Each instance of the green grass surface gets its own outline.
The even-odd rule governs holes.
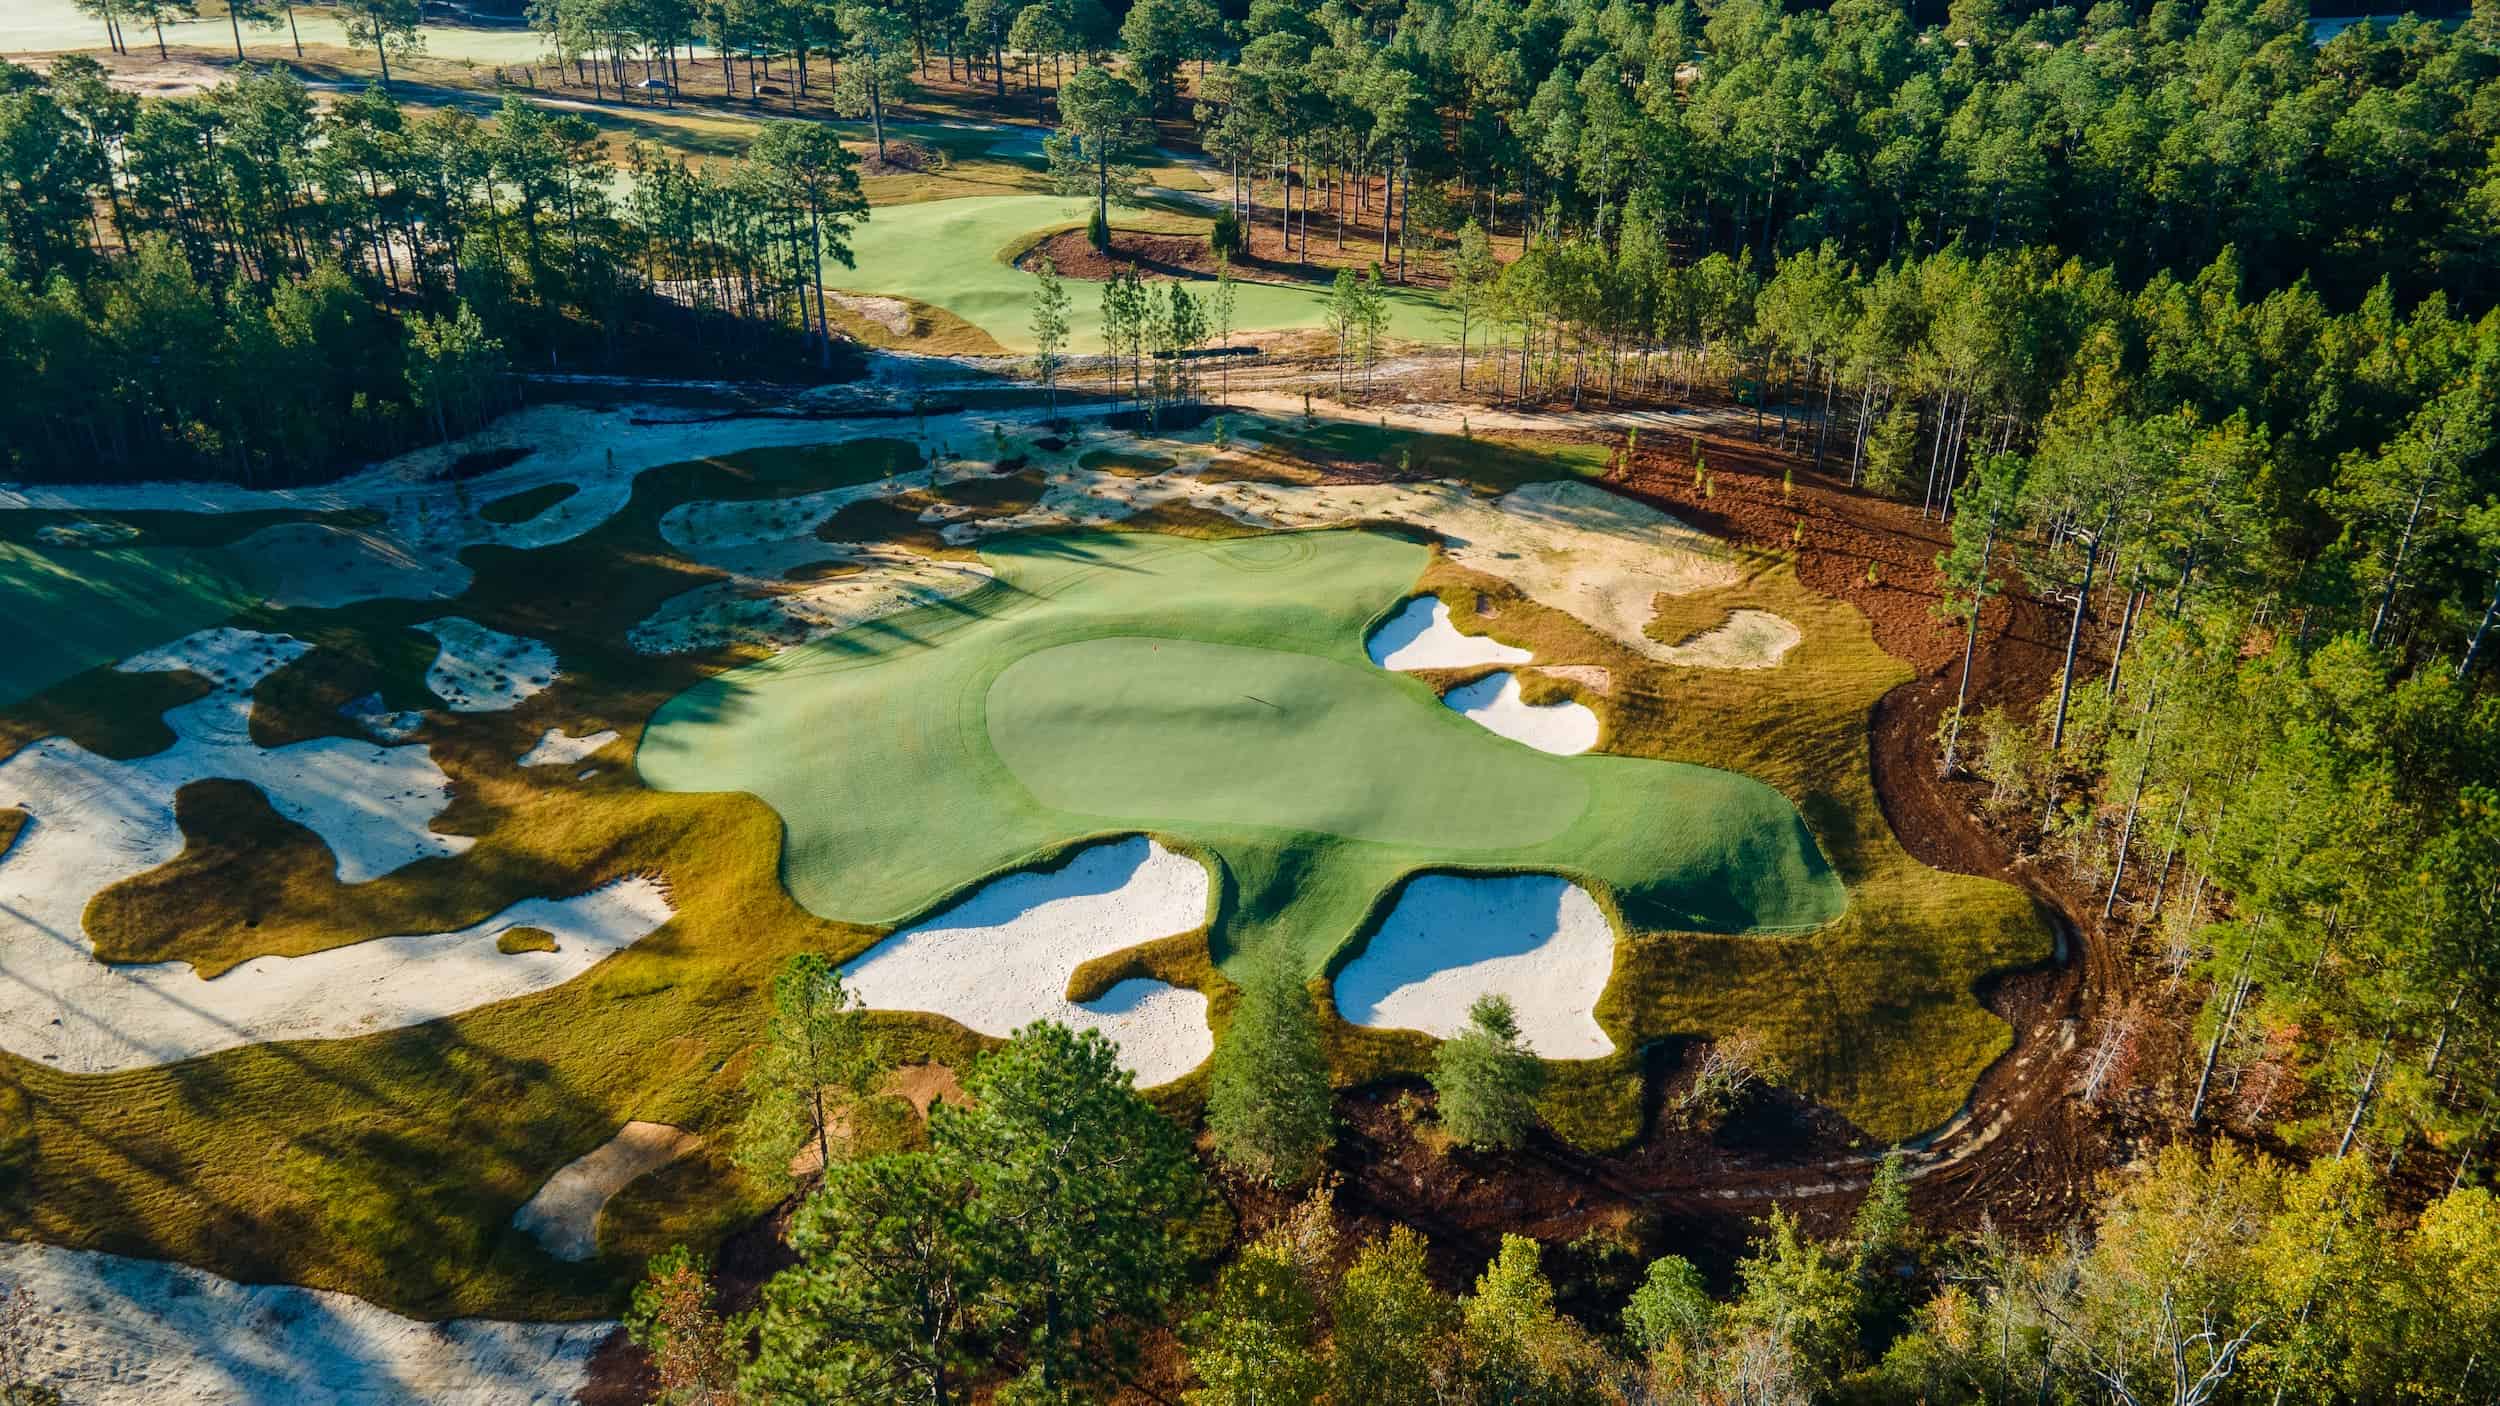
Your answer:
[[[22,542],[0,542],[0,616],[9,620],[9,647],[0,650],[0,705],[15,704],[74,675],[222,621],[256,599],[244,561],[217,547],[134,545],[58,548]]]
[[[1028,246],[1041,233],[1082,224],[1086,203],[1052,195],[1006,195],[943,200],[881,208],[851,236],[856,268],[828,267],[828,283],[846,290],[907,298],[942,308],[976,325],[1012,352],[1030,351],[1033,277],[1004,260],[1003,252]],[[1328,290],[1243,282],[1237,284],[1237,331],[1322,326]],[[1438,303],[1423,294],[1393,288],[1388,292],[1391,336],[1422,341],[1447,340],[1455,335]],[[1070,278],[1072,348],[1078,351],[1101,350],[1100,283]]]
[[[1844,896],[1793,807],[1767,786],[1726,772],[1633,757],[1555,757],[1496,736],[1441,705],[1425,681],[1373,667],[1361,645],[1370,622],[1402,599],[1431,560],[1428,548],[1375,533],[1324,531],[1222,541],[1125,532],[1006,538],[981,550],[998,582],[971,596],[882,620],[702,683],[658,710],[637,757],[645,780],[662,790],[745,790],[772,805],[789,830],[782,877],[802,904],[826,918],[871,925],[906,921],[973,883],[1092,835],[1144,830],[1173,836],[1215,854],[1227,881],[1217,941],[1225,955],[1288,933],[1307,969],[1318,971],[1401,876],[1425,868],[1539,869],[1571,873],[1610,892],[1644,926],[1721,931],[1806,928],[1838,916]]]

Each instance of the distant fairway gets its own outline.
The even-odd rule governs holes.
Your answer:
[[[1371,666],[1362,649],[1367,625],[1405,596],[1429,559],[1422,546],[1369,532],[1328,531],[1213,542],[1130,532],[1004,538],[982,549],[999,581],[967,597],[881,620],[701,683],[661,707],[637,759],[646,782],[665,791],[747,790],[771,804],[788,827],[783,877],[797,900],[818,914],[862,923],[899,923],[991,873],[1031,863],[1091,835],[1148,829],[1203,848],[1219,862],[1222,952],[1287,933],[1312,967],[1343,943],[1402,875],[1424,868],[1553,870],[1603,885],[1638,927],[1719,931],[1805,928],[1839,916],[1845,895],[1792,805],[1761,782],[1704,767],[1617,756],[1552,757],[1497,737],[1440,705],[1425,683]]]
[[[255,599],[237,559],[222,549],[181,546],[149,547],[114,546],[61,548],[0,541],[0,618],[7,619],[11,642],[0,654],[0,706],[11,705],[71,676],[222,621]]]

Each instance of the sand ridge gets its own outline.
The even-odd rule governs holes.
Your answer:
[[[569,1262],[587,1261],[597,1253],[596,1222],[610,1199],[634,1181],[695,1151],[705,1143],[700,1135],[665,1124],[629,1120],[611,1139],[556,1171],[515,1214],[511,1223],[538,1241],[553,1257]]]

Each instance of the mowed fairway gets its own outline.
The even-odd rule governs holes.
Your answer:
[[[238,559],[222,549],[181,546],[149,547],[116,546],[59,548],[0,541],[0,612],[9,620],[10,642],[0,653],[0,706],[11,705],[71,676],[222,621],[255,600]]]
[[[869,925],[902,922],[994,872],[1036,862],[1090,837],[1147,829],[1203,850],[1219,866],[1219,955],[1289,934],[1307,966],[1321,966],[1404,875],[1425,868],[1564,872],[1613,894],[1628,921],[1645,928],[1732,932],[1813,927],[1842,913],[1843,889],[1787,799],[1755,780],[1703,767],[1630,757],[1548,755],[1499,738],[1443,707],[1423,681],[1372,667],[1362,651],[1366,628],[1405,596],[1430,559],[1424,547],[1371,532],[1324,531],[1213,541],[1126,532],[1005,538],[982,549],[998,581],[968,597],[880,621],[703,682],[658,710],[638,754],[645,781],[667,791],[751,791],[776,809],[788,830],[783,875],[795,898],[820,915]]]

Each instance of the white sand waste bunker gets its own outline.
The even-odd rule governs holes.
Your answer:
[[[454,712],[508,711],[553,684],[559,672],[555,652],[542,642],[508,634],[457,616],[440,618],[411,627],[436,638],[439,648],[427,675],[427,685]]]
[[[52,1387],[75,1406],[165,1406],[173,1402],[230,1406],[557,1406],[571,1402],[586,1380],[588,1358],[616,1326],[610,1322],[530,1323],[472,1319],[435,1323],[404,1318],[349,1295],[290,1286],[247,1286],[186,1266],[34,1244],[0,1244],[0,1284],[25,1297],[31,1325],[15,1367],[29,1385]]]
[[[1402,671],[1530,662],[1531,651],[1502,643],[1487,636],[1463,634],[1454,627],[1447,604],[1439,596],[1428,595],[1411,598],[1371,633],[1365,645],[1373,663],[1385,669]]]
[[[589,1260],[597,1252],[597,1219],[609,1201],[632,1182],[702,1147],[702,1136],[665,1124],[632,1120],[600,1146],[558,1170],[513,1217],[512,1225],[537,1239],[553,1257],[570,1262]]]
[[[1065,994],[1076,968],[1095,959],[1200,927],[1208,918],[1210,883],[1205,865],[1142,836],[1090,845],[1049,872],[1023,872],[996,878],[953,906],[880,942],[844,970],[845,983],[870,1008],[939,1013],[985,1036],[1004,1037],[1034,1020],[1051,1019],[1079,1030],[1097,1030],[1120,1045],[1120,1061],[1144,1088],[1167,1082],[1195,1069],[1214,1049],[1202,993],[1143,978],[1122,979],[1093,1001],[1072,1003]]]
[[[1603,910],[1583,888],[1559,876],[1423,874],[1410,880],[1363,949],[1335,978],[1335,1001],[1341,1017],[1356,1025],[1416,1030],[1445,1039],[1465,1031],[1469,1006],[1480,996],[1499,993],[1512,1001],[1524,1039],[1544,1059],[1579,1059],[1606,1056],[1616,1048],[1592,1014],[1612,972],[1615,936]]]
[[[628,878],[568,899],[531,899],[455,932],[389,936],[298,957],[258,957],[205,982],[183,961],[115,966],[95,962],[80,919],[95,893],[174,859],[184,847],[173,806],[182,785],[213,777],[258,785],[278,813],[314,831],[331,850],[341,882],[362,883],[421,859],[461,853],[473,840],[431,831],[431,822],[450,802],[450,783],[422,745],[391,747],[331,736],[267,750],[249,740],[250,688],[309,647],[289,637],[218,628],[124,661],[124,671],[192,670],[217,684],[215,691],[164,715],[178,740],[164,752],[129,762],[106,759],[57,736],[28,745],[0,764],[0,805],[28,815],[0,867],[0,1048],[76,1073],[145,1067],[266,1040],[347,1036],[427,1021],[561,984],[659,927],[674,911],[656,879]],[[498,953],[496,938],[516,925],[543,928],[557,936],[558,952]]]
[[[1499,672],[1451,689],[1441,697],[1444,704],[1494,733],[1545,752],[1561,755],[1584,753],[1596,746],[1600,735],[1600,721],[1594,711],[1572,699],[1534,706],[1524,701],[1518,679],[1509,672]]]
[[[568,736],[561,728],[549,728],[516,761],[523,768],[546,766],[567,765],[581,761],[618,739],[619,733],[612,729],[599,730],[579,737]]]
[[[1721,669],[1759,669],[1777,667],[1803,637],[1797,626],[1779,615],[1751,608],[1732,611],[1724,622],[1667,648],[1657,656],[1665,662],[1690,667]]]

